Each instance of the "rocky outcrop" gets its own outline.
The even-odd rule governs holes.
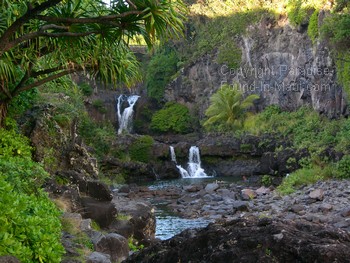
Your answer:
[[[155,235],[156,221],[154,207],[150,203],[143,201],[134,200],[133,198],[123,198],[119,196],[112,201],[118,211],[118,215],[114,221],[109,227],[109,231],[119,233],[128,238],[132,237],[136,240],[142,244],[147,245],[154,241]]]
[[[269,105],[276,104],[285,110],[293,110],[303,105],[309,105],[317,111],[333,118],[347,113],[346,97],[343,90],[336,82],[336,69],[326,42],[318,42],[313,45],[307,34],[306,30],[302,30],[291,27],[287,21],[272,21],[267,19],[254,26],[248,27],[245,35],[240,37],[238,43],[242,51],[241,66],[237,69],[231,69],[226,65],[216,63],[216,50],[201,57],[181,70],[179,77],[169,84],[166,90],[165,96],[167,100],[181,102],[194,110],[198,110],[200,119],[204,117],[204,112],[208,108],[210,96],[223,84],[239,83],[242,91],[246,94],[256,93],[260,95],[260,99],[255,103],[255,109],[260,110]],[[320,20],[325,15],[321,11]]]
[[[350,255],[350,234],[338,229],[330,228],[315,224],[297,221],[270,219],[264,218],[262,219],[240,219],[231,221],[221,224],[211,224],[206,228],[198,230],[187,230],[169,240],[164,241],[132,255],[124,263],[139,262],[149,263],[152,262],[163,263],[190,262],[223,262],[282,262],[347,262]]]

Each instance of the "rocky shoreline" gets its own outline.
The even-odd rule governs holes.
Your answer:
[[[152,200],[158,202],[166,203],[168,208],[173,212],[184,218],[202,218],[209,219],[213,222],[207,228],[187,230],[166,241],[158,242],[128,258],[125,262],[229,262],[279,262],[332,262],[347,262],[346,256],[350,247],[350,206],[348,202],[350,195],[350,182],[346,180],[329,180],[302,187],[293,194],[286,196],[281,196],[271,187],[253,187],[244,183],[236,184],[221,182],[190,184],[186,186],[170,186],[160,190],[153,190],[144,186],[131,185],[120,188],[116,194],[131,200]],[[224,232],[226,237],[218,238]],[[206,243],[205,247],[202,242]]]
[[[271,218],[273,217],[291,220],[302,220],[315,223],[320,223],[350,231],[350,182],[346,180],[329,180],[316,183],[310,186],[304,186],[294,193],[286,196],[281,196],[271,187],[251,187],[246,184],[236,184],[221,182],[215,182],[207,184],[201,183],[178,187],[174,186],[170,186],[160,190],[152,190],[144,186],[125,186],[121,188],[117,194],[129,199],[146,200],[167,204],[169,210],[185,218],[195,218],[202,217],[206,219],[217,220],[230,220],[240,218],[254,217],[261,218]]]

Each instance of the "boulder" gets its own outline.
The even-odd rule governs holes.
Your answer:
[[[147,244],[154,239],[155,235],[156,223],[155,212],[153,207],[150,203],[138,201],[127,199],[118,198],[114,198],[112,201],[114,205],[117,209],[120,215],[126,216],[126,219],[122,220],[114,220],[112,225],[110,225],[109,230],[114,232],[121,233],[127,237],[134,236],[132,237],[143,244]]]
[[[96,252],[96,251],[89,255],[86,262],[89,263],[111,263],[111,256],[107,254],[98,252]]]
[[[83,213],[83,217],[86,218],[90,218],[94,220],[103,228],[108,227],[115,218],[117,211],[115,207],[111,202],[105,201],[100,201],[90,197],[82,197],[81,199],[81,203],[84,210]]]
[[[110,255],[111,261],[114,262],[120,262],[124,260],[128,256],[129,252],[128,240],[124,237],[118,234],[114,233],[110,233],[105,235],[101,235],[97,238],[92,240],[93,243],[96,251],[99,252]]]
[[[309,193],[309,197],[312,199],[319,201],[322,201],[324,197],[324,191],[321,189],[316,189],[314,190]]]
[[[209,183],[211,184],[207,184],[205,187],[205,191],[209,193],[212,193],[218,189],[219,189],[220,186],[216,183]]]
[[[113,199],[113,195],[111,191],[107,185],[106,184],[99,181],[87,181],[87,191],[88,195],[98,200],[103,201],[110,201]]]
[[[255,191],[251,189],[248,188],[246,189],[241,190],[241,196],[243,200],[250,200],[256,198],[257,195]]]

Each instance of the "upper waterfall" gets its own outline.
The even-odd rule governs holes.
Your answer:
[[[117,109],[118,121],[119,125],[118,134],[120,134],[124,131],[131,132],[132,128],[132,119],[134,110],[134,106],[139,98],[140,96],[136,95],[132,95],[128,96],[122,94],[116,99],[117,105]],[[122,110],[122,105],[126,100],[128,104],[128,107],[127,107]]]

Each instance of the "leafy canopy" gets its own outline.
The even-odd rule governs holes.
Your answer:
[[[22,92],[69,74],[77,72],[84,72],[93,77],[97,77],[106,82],[116,84],[121,81],[129,85],[140,78],[137,61],[128,46],[129,39],[135,36],[142,36],[150,48],[156,39],[163,39],[182,34],[184,15],[186,10],[181,0],[172,1],[142,0],[112,1],[109,7],[101,1],[89,0],[5,0],[0,2],[0,103],[8,101]]]
[[[208,118],[203,124],[207,129],[213,128],[213,129],[225,131],[236,130],[242,127],[245,118],[247,113],[247,109],[253,105],[254,100],[258,99],[260,97],[255,94],[250,95],[243,99],[243,93],[239,89],[238,84],[232,86],[225,84],[210,98],[210,105],[205,113]]]

